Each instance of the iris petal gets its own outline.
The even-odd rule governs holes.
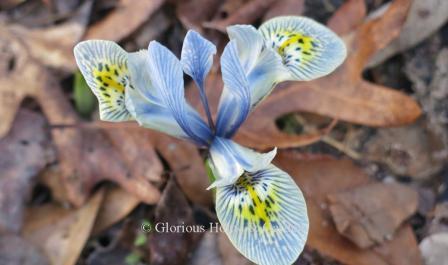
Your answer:
[[[251,93],[248,81],[238,57],[236,42],[230,41],[226,46],[221,57],[221,68],[224,85],[224,88],[219,102],[217,119],[216,134],[219,136],[228,138],[232,137],[240,126],[245,120],[250,110]]]
[[[216,188],[216,212],[222,227],[232,243],[242,254],[253,262],[260,265],[288,265],[294,263],[304,248],[308,233],[309,224],[306,205],[302,193],[290,176],[272,164],[257,172],[244,174],[235,184]]]
[[[195,110],[186,102],[184,95],[184,90],[183,73],[181,64],[177,58],[167,48],[155,41],[153,41],[149,44],[148,51],[149,58],[148,62],[150,79],[155,90],[155,94],[159,95],[160,103],[170,110],[171,113],[179,125],[190,139],[200,145],[208,145],[212,138],[212,134],[210,129]]]
[[[284,63],[290,71],[291,76],[284,80],[294,80],[305,81],[315,79],[326,75],[330,73],[343,62],[346,57],[346,48],[344,42],[332,31],[323,25],[308,18],[296,16],[285,16],[271,19],[260,26],[259,30],[267,42],[267,46],[277,51],[281,56]]]
[[[210,150],[210,156],[211,162],[210,166],[216,179],[216,180],[209,188],[233,184],[244,172],[255,172],[269,165],[276,154],[276,149],[273,150],[267,153],[260,153],[242,146],[231,140],[219,137],[216,137],[212,143]]]
[[[134,116],[139,124],[144,127],[160,131],[179,138],[187,139],[189,138],[179,125],[169,109],[163,105],[160,104],[162,101],[160,97],[156,92],[151,82],[148,64],[150,63],[146,49],[141,51],[129,54],[129,71],[132,77],[133,86],[127,89],[126,100],[129,112]]]
[[[237,44],[239,58],[243,67],[250,86],[251,98],[251,110],[270,93],[279,80],[283,80],[290,76],[289,70],[283,65],[281,57],[273,50],[265,46],[265,41],[262,35],[253,26],[245,25],[235,25],[227,28],[227,31],[231,40],[234,40]]]
[[[211,68],[213,61],[213,55],[216,54],[216,46],[196,32],[191,30],[187,32],[183,45],[181,56],[181,62],[185,73],[192,77],[199,89],[201,101],[203,105],[208,118],[209,125],[213,127],[213,123],[208,102],[205,91],[204,85],[204,81]]]
[[[132,116],[127,109],[125,103],[126,86],[128,85],[130,78],[127,64],[128,58],[128,54],[120,46],[115,43],[110,41],[94,40],[90,40],[78,43],[74,49],[74,53],[77,64],[87,83],[99,101],[99,108],[101,120],[116,122],[132,120]]]

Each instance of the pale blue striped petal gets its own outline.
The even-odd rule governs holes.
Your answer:
[[[151,82],[149,71],[149,58],[146,50],[141,51],[129,54],[129,71],[132,78],[133,86],[127,89],[126,98],[127,107],[131,114],[135,117],[137,122],[143,127],[153,129],[179,138],[188,139],[190,138],[188,137],[172,115],[170,110],[159,103],[162,102],[160,96],[156,92]]]
[[[204,146],[208,145],[212,138],[212,134],[210,129],[195,110],[186,102],[184,95],[184,88],[183,73],[181,64],[177,58],[167,48],[153,40],[149,45],[148,50],[149,61],[148,62],[150,79],[155,91],[156,95],[160,95],[161,102],[171,113],[179,125],[189,137],[193,141],[198,144]]]
[[[251,95],[248,81],[239,59],[236,43],[235,41],[230,41],[226,46],[221,57],[221,68],[224,85],[224,88],[219,102],[216,129],[216,134],[222,137],[231,138],[240,126],[245,120],[250,110]]]
[[[285,80],[293,80],[306,81],[318,78],[326,75],[332,72],[343,62],[346,57],[346,48],[344,42],[332,31],[323,25],[308,18],[296,16],[283,16],[274,18],[262,24],[259,30],[267,42],[267,46],[275,50],[282,57],[284,65],[286,65],[292,75]]]
[[[207,74],[210,70],[213,62],[213,55],[216,54],[216,49],[215,45],[203,37],[198,33],[191,30],[187,32],[183,45],[181,55],[181,61],[183,68],[184,72],[190,76],[198,85],[203,90],[203,83]]]
[[[243,255],[253,262],[260,265],[289,265],[295,262],[303,249],[308,235],[309,224],[306,205],[302,193],[290,176],[272,164],[257,172],[244,174],[235,184],[216,188],[216,212],[222,227],[232,243]]]
[[[128,54],[118,45],[112,41],[94,40],[90,40],[78,43],[74,49],[74,53],[77,64],[89,87],[97,98],[99,102],[99,110],[101,120],[115,122],[125,121],[133,119],[126,107],[125,102],[126,86],[130,85],[129,82],[130,77],[127,66]]]
[[[255,172],[269,165],[276,154],[276,148],[267,153],[259,153],[248,148],[244,147],[229,139],[215,137],[210,148],[210,166],[216,179],[216,181],[208,188],[210,188],[232,184],[246,171],[251,172]]]
[[[184,72],[190,76],[195,81],[200,93],[200,98],[207,116],[210,127],[213,124],[212,117],[205,91],[204,85],[205,79],[211,68],[213,61],[213,55],[216,54],[216,46],[196,32],[191,30],[187,32],[183,45],[181,56],[181,61]]]

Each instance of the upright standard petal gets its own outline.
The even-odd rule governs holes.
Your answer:
[[[236,41],[238,51],[238,55],[244,70],[250,86],[251,98],[251,109],[255,107],[259,102],[269,95],[273,88],[279,81],[287,79],[290,75],[289,70],[283,65],[281,57],[273,50],[265,46],[265,41],[263,37],[253,26],[247,25],[236,25],[226,28],[230,39]]]
[[[229,139],[216,137],[212,143],[210,150],[210,166],[216,179],[216,180],[209,188],[229,185],[234,184],[239,177],[245,172],[255,172],[265,167],[271,163],[276,154],[276,148],[267,153],[260,153],[240,145]]]
[[[273,165],[269,165],[265,168],[254,173],[245,173],[235,184],[216,188],[216,212],[221,225],[232,243],[243,255],[255,263],[261,265],[288,265],[293,263],[303,250],[308,234],[309,224],[305,200],[300,190],[289,175]]]
[[[245,120],[250,110],[251,94],[249,84],[242,66],[239,60],[237,48],[235,41],[230,41],[225,48],[221,57],[221,68],[224,85],[224,88],[219,102],[216,129],[216,134],[221,137],[230,138],[232,137],[240,126]]]
[[[192,77],[199,89],[201,101],[203,105],[208,118],[209,125],[212,127],[213,123],[208,102],[205,91],[204,84],[205,79],[212,66],[213,60],[213,55],[216,54],[216,46],[196,32],[191,30],[187,32],[183,45],[181,56],[181,62],[185,73]]]
[[[135,53],[130,53],[128,58],[129,60],[128,64],[129,72],[132,77],[132,83],[135,84],[131,87],[127,88],[126,101],[129,111],[140,125],[144,127],[160,131],[178,138],[189,139],[189,138],[179,125],[167,107],[161,104],[162,101],[159,94],[155,90],[151,82],[149,70],[149,60],[147,50],[143,50]]]
[[[267,45],[276,51],[281,55],[283,62],[291,72],[290,80],[301,80],[305,81],[315,79],[326,75],[332,72],[343,62],[346,57],[346,48],[344,42],[332,31],[323,25],[308,18],[295,16],[283,16],[274,18],[262,24],[259,30],[267,42]]]
[[[216,49],[215,45],[203,37],[198,33],[191,30],[187,32],[183,45],[181,55],[181,61],[183,68],[184,72],[190,76],[197,84],[202,89],[204,80],[211,68],[213,61],[213,55],[216,54]]]
[[[188,136],[192,140],[200,145],[208,145],[212,138],[212,134],[210,129],[205,122],[201,119],[199,115],[186,101],[184,95],[184,88],[183,73],[181,65],[178,59],[165,47],[153,40],[149,45],[148,49],[149,61],[149,72],[152,84],[161,101],[160,103],[167,107],[179,125]]]
[[[115,43],[110,41],[96,40],[89,40],[77,44],[74,49],[74,53],[77,64],[87,83],[99,101],[100,118],[103,120],[116,122],[123,121],[132,120],[132,117],[126,107],[125,102],[126,86],[133,86],[129,82],[130,78],[127,64],[128,62],[128,54],[119,46]]]

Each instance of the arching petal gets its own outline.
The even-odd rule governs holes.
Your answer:
[[[181,55],[181,61],[184,72],[190,76],[197,84],[201,89],[206,76],[210,70],[213,62],[213,55],[216,54],[216,49],[215,45],[203,37],[198,33],[191,30],[187,32],[183,45]]]
[[[259,153],[248,148],[244,147],[229,139],[216,137],[212,143],[210,150],[210,166],[216,179],[216,180],[209,188],[234,184],[239,177],[245,172],[255,172],[269,165],[276,154],[276,148],[267,153]]]
[[[238,57],[238,53],[235,41],[230,41],[226,46],[221,57],[221,68],[224,85],[224,88],[219,102],[216,129],[216,134],[219,136],[229,138],[233,136],[233,135],[245,120],[250,110],[251,94],[249,84],[242,66]]]
[[[294,263],[304,248],[308,233],[309,225],[305,200],[300,190],[289,175],[273,165],[267,167],[257,172],[244,174],[235,184],[216,188],[216,212],[222,227],[232,243],[242,254],[253,262],[260,265],[288,265]]]
[[[167,108],[185,133],[191,139],[200,145],[206,145],[212,140],[212,134],[210,129],[205,122],[201,119],[199,115],[186,101],[184,95],[184,90],[183,73],[181,65],[178,59],[165,47],[153,40],[149,45],[148,50],[148,54],[149,58],[148,62],[150,79],[155,91],[156,98],[161,100],[160,104]]]
[[[323,25],[308,18],[296,16],[283,16],[274,18],[262,24],[259,30],[267,42],[267,46],[275,50],[283,58],[283,64],[287,66],[291,74],[289,80],[312,80],[326,75],[330,73],[342,63],[346,57],[346,48],[344,42],[332,31]]]
[[[122,48],[115,43],[110,41],[96,40],[91,40],[78,43],[75,47],[74,52],[75,58],[78,66],[87,83],[99,101],[100,120],[116,122],[132,120],[132,117],[125,105],[125,91],[130,79],[127,65],[128,55]]]
[[[235,41],[237,45],[238,53],[239,58],[243,67],[250,86],[251,98],[251,109],[252,109],[271,92],[275,85],[281,80],[287,79],[290,75],[289,70],[283,65],[281,57],[273,50],[265,47],[265,41],[262,35],[253,26],[247,25],[236,25],[226,28],[230,39]]]

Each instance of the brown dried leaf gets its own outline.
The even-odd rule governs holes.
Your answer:
[[[118,42],[128,36],[133,32],[151,16],[164,2],[164,0],[153,0],[149,1],[143,0],[120,0],[116,8],[105,18],[88,28],[84,39],[99,39],[110,40]]]
[[[267,20],[274,17],[278,16],[293,15],[302,15],[304,8],[305,0],[283,0],[281,1],[275,1],[270,7],[266,13],[263,18],[263,20]]]
[[[20,237],[12,235],[2,235],[0,238],[0,264],[5,265],[48,265],[50,264],[47,258],[34,246]]]
[[[0,185],[1,189],[0,196],[0,232],[10,231],[11,232],[18,232],[22,226],[23,212],[26,201],[28,200],[37,175],[46,165],[55,160],[54,150],[51,148],[49,135],[45,129],[46,123],[42,115],[29,111],[21,110],[18,114],[10,133],[5,137],[0,140]]]
[[[369,68],[377,65],[398,53],[413,47],[430,36],[446,23],[448,20],[448,2],[443,0],[428,0],[426,1],[413,1],[407,18],[399,37],[397,38],[371,58],[369,62]]]
[[[329,20],[327,24],[330,28],[338,28],[338,35],[344,35],[354,31],[359,25],[361,25],[366,15],[366,6],[364,1],[356,0],[349,0],[341,6]]]
[[[149,237],[150,259],[150,264],[159,265],[157,264],[170,265],[185,264],[187,260],[190,250],[194,249],[200,238],[201,233],[175,232],[161,232],[162,226],[157,233],[151,233]],[[194,225],[193,212],[184,195],[178,187],[174,178],[170,178],[159,203],[155,211],[155,223],[164,225],[165,229],[170,229],[166,226],[173,226],[190,227]]]
[[[182,140],[176,139],[156,132],[152,132],[151,140],[153,144],[161,154],[167,161],[180,187],[187,198],[195,203],[203,205],[212,205],[212,193],[205,189],[210,185],[204,166],[204,162],[199,153],[198,149],[193,145]]]
[[[354,188],[338,193],[328,195],[330,211],[338,232],[349,239],[361,248],[368,248],[384,242],[392,237],[403,222],[417,210],[418,199],[418,195],[416,191],[405,186],[395,183],[387,184],[377,183]]]
[[[177,18],[181,21],[185,28],[190,29],[194,29],[195,31],[202,32],[202,24],[206,21],[210,19],[215,14],[219,7],[222,2],[221,0],[194,0],[188,1],[180,0],[176,2],[176,14]]]
[[[410,226],[406,225],[398,230],[396,234],[391,240],[371,249],[361,250],[347,239],[340,235],[332,222],[327,202],[327,195],[366,185],[371,183],[368,176],[348,160],[319,159],[305,160],[298,160],[302,157],[292,152],[281,151],[278,155],[274,163],[287,172],[294,178],[305,195],[310,221],[310,228],[307,246],[317,250],[321,253],[336,259],[345,264],[354,265],[384,265],[421,264],[419,253],[415,237]]]
[[[204,27],[210,28],[218,30],[222,32],[226,32],[226,28],[231,25],[236,24],[249,24],[253,22],[262,16],[275,1],[273,0],[252,0],[246,3],[237,10],[231,13],[227,18],[215,20],[208,22],[203,23]]]
[[[22,233],[25,238],[40,248],[47,256],[50,260],[52,265],[75,265],[78,258],[85,243],[89,236],[99,209],[104,197],[104,190],[99,190],[89,201],[86,205],[77,210],[65,210],[55,205],[46,205],[36,208],[31,208],[27,216]]]
[[[118,222],[127,216],[141,201],[135,196],[127,192],[120,188],[116,187],[107,187],[104,197],[103,202],[100,208],[92,230],[92,234],[95,235],[100,233],[112,225]]]

